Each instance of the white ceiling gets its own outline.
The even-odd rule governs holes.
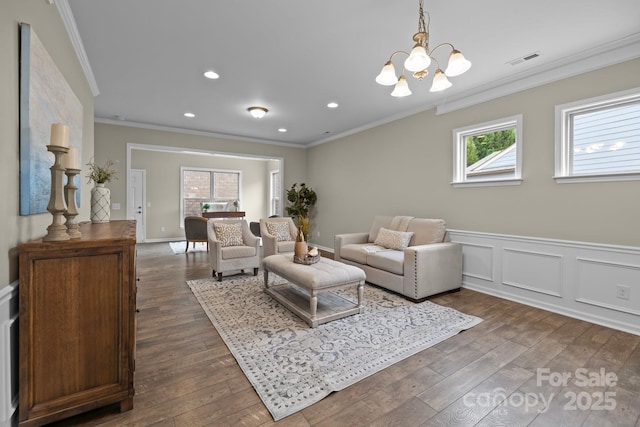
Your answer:
[[[469,95],[480,99],[640,56],[640,0],[426,0],[424,8],[431,15],[430,46],[449,41],[474,64],[467,73],[450,79],[454,86],[441,93],[429,93],[434,66],[430,66],[430,75],[422,83],[406,74],[413,95],[402,99],[389,96],[393,87],[378,86],[373,80],[393,51],[411,49],[418,22],[418,0],[180,0],[57,0],[69,5],[99,92],[95,99],[96,121],[184,129],[260,141],[307,145],[325,141],[437,106],[444,110],[468,103]],[[251,118],[246,109],[253,105],[265,106],[270,112],[261,120]],[[541,57],[515,66],[507,62],[537,51]],[[222,76],[217,80],[207,80],[202,73],[211,68]],[[445,69],[448,52],[441,48],[435,55]],[[340,103],[336,110],[325,107],[329,101]],[[197,116],[189,119],[182,116],[188,110]],[[285,134],[277,131],[282,127],[289,129]]]

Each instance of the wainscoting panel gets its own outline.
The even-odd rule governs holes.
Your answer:
[[[640,266],[577,258],[577,273],[578,281],[584,285],[580,287],[576,300],[581,302],[624,312],[640,316]],[[618,287],[628,291],[628,299],[617,297]]]
[[[502,255],[503,260],[502,265],[503,269],[502,274],[503,280],[503,284],[528,290],[558,297],[562,297],[561,293],[562,279],[562,257],[561,255],[505,248]]]
[[[463,244],[463,283],[464,287],[580,319],[640,335],[640,247],[621,246],[611,245],[474,232],[461,230],[448,230],[450,240]]]
[[[12,426],[17,418],[18,394],[18,314],[19,310],[18,303],[18,285],[17,282],[9,286],[3,287],[0,291],[0,426],[5,427]]]
[[[463,272],[466,276],[475,278],[490,282],[494,282],[493,265],[493,247],[488,245],[482,245],[470,243],[465,246],[463,268]]]

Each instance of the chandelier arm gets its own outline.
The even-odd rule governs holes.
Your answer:
[[[430,56],[439,48],[446,45],[447,46],[448,46],[453,50],[456,48],[450,43],[444,42],[446,43],[442,43],[433,48],[429,53]]]
[[[411,55],[408,52],[401,50],[393,52],[390,56],[389,61],[391,61],[395,55],[400,53],[404,54],[408,56]]]

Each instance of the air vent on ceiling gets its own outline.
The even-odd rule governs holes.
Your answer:
[[[507,62],[507,64],[514,65],[515,65],[531,60],[540,56],[540,53],[541,52],[537,51],[526,55]]]

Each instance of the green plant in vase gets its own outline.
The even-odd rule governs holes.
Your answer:
[[[288,215],[296,219],[298,227],[299,227],[304,237],[304,240],[308,241],[309,234],[311,229],[310,212],[317,202],[317,196],[314,190],[302,183],[299,187],[295,182],[287,192],[287,199],[290,205],[285,208]]]

